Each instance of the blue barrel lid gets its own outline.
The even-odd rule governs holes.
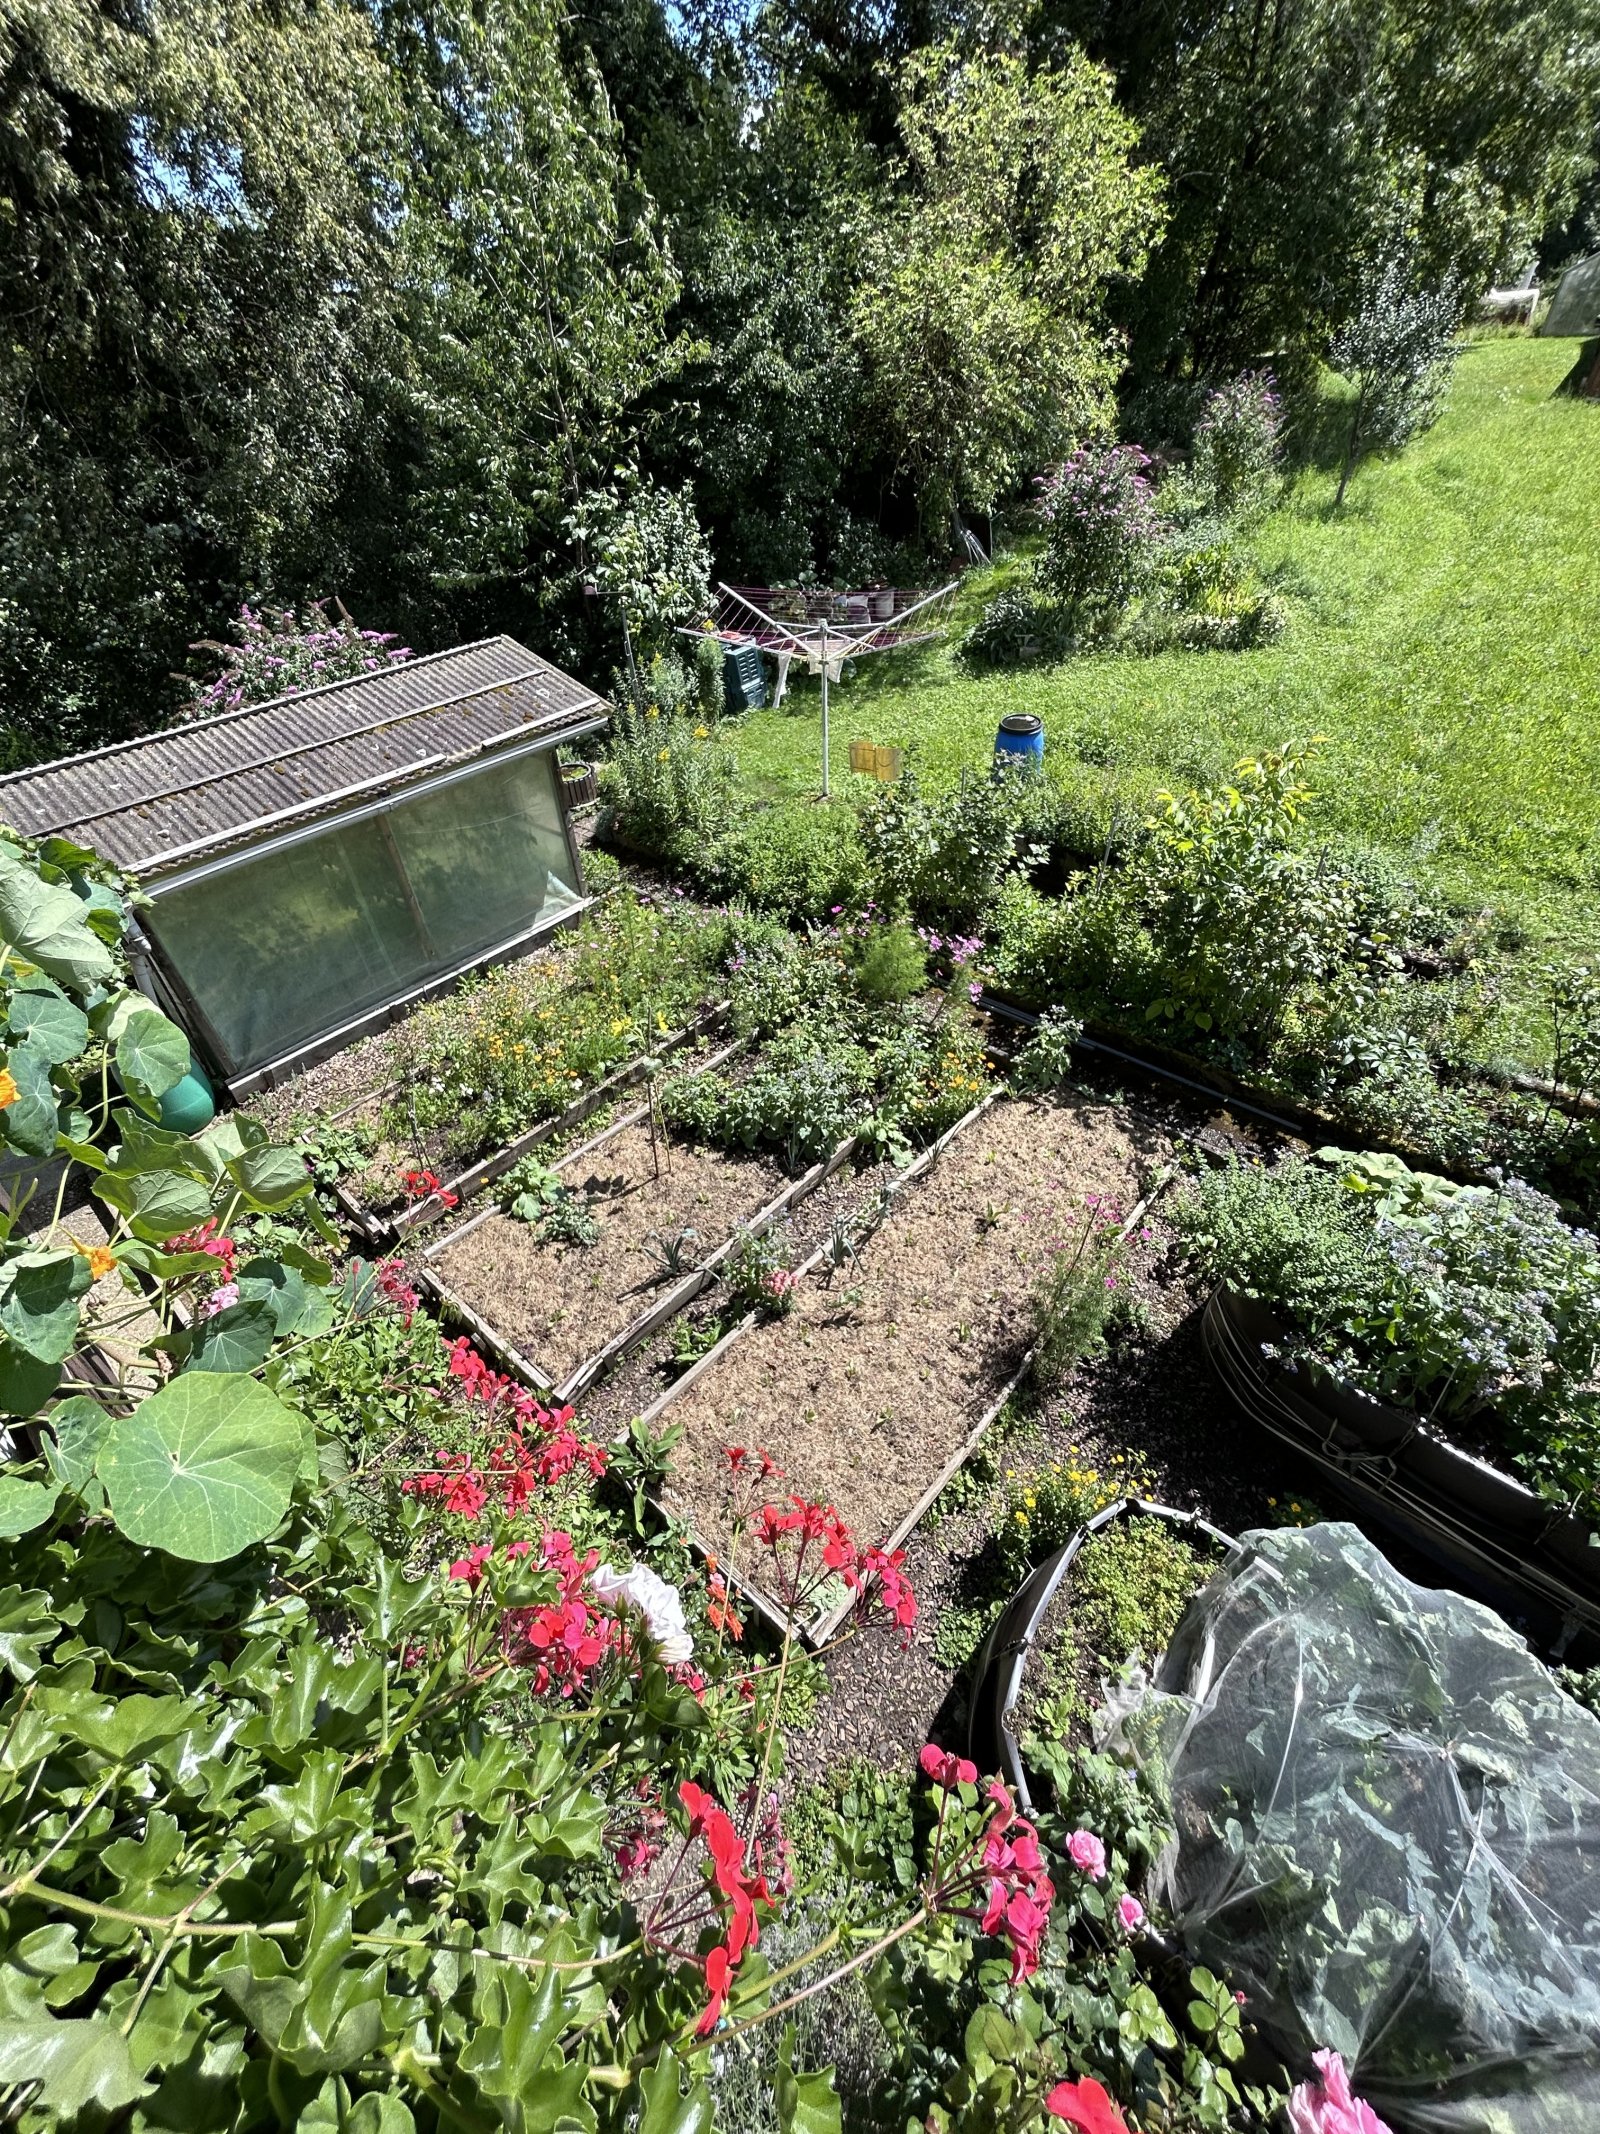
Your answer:
[[[1000,731],[1011,734],[1030,736],[1043,732],[1043,720],[1032,713],[1011,713],[1003,716],[999,723]]]

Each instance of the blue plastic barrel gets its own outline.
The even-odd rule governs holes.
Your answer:
[[[1035,774],[1042,772],[1045,747],[1043,722],[1037,715],[1026,713],[1010,713],[1000,719],[995,742],[996,769],[1016,769]]]

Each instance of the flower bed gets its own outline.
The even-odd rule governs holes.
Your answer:
[[[798,1491],[855,1506],[864,1527],[902,1541],[950,1473],[976,1444],[1021,1370],[1032,1334],[1028,1299],[1062,1203],[1095,1191],[1133,1199],[1141,1166],[1169,1153],[1164,1136],[1109,1110],[1069,1099],[1036,1103],[1002,1097],[978,1108],[899,1189],[883,1224],[859,1250],[854,1266],[807,1271],[786,1316],[766,1323],[745,1323],[658,1403],[654,1415],[671,1406],[674,1441],[663,1499],[724,1562],[738,1562],[726,1493],[728,1445],[761,1446]],[[747,1573],[761,1594],[761,1565]],[[808,1633],[828,1623],[823,1608]]]
[[[587,1244],[542,1234],[540,1226],[500,1209],[490,1210],[438,1242],[427,1254],[426,1276],[448,1309],[464,1305],[500,1348],[570,1398],[612,1359],[685,1304],[709,1279],[738,1232],[773,1221],[832,1167],[827,1160],[791,1181],[771,1159],[706,1148],[651,1129],[646,1113],[636,1112],[553,1167],[569,1194],[586,1205],[597,1235]]]

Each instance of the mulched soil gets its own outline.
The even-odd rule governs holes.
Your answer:
[[[1171,1145],[1159,1130],[1082,1098],[1035,1104],[1005,1097],[955,1137],[929,1172],[902,1191],[881,1230],[861,1248],[859,1263],[827,1283],[818,1275],[806,1280],[791,1316],[759,1326],[725,1351],[667,1411],[677,1432],[665,1502],[725,1557],[730,1539],[724,1495],[726,1445],[763,1446],[777,1460],[791,1489],[838,1505],[858,1534],[876,1538],[897,1532],[1013,1375],[1028,1343],[1027,1297],[1056,1223],[1093,1191],[1132,1205],[1143,1175],[1170,1159]]]
[[[1179,1509],[1199,1510],[1227,1533],[1278,1522],[1292,1500],[1309,1507],[1309,1479],[1235,1410],[1206,1361],[1198,1340],[1201,1301],[1177,1275],[1171,1232],[1158,1216],[1134,1267],[1135,1288],[1153,1316],[1148,1338],[1119,1342],[1109,1354],[1080,1363],[1063,1386],[1026,1415],[1020,1430],[992,1449],[999,1471],[990,1486],[936,1523],[925,1522],[910,1542],[907,1566],[922,1610],[909,1651],[878,1634],[859,1636],[823,1655],[831,1689],[810,1725],[789,1743],[790,1779],[807,1780],[858,1757],[879,1768],[902,1768],[927,1738],[965,1742],[967,1668],[935,1651],[935,1635],[945,1616],[1002,1595],[991,1537],[1008,1467],[1021,1476],[1069,1458],[1113,1472],[1119,1459],[1144,1482],[1144,1493]]]
[[[778,1195],[787,1181],[777,1163],[672,1140],[663,1143],[658,1164],[650,1133],[643,1122],[623,1127],[587,1156],[580,1153],[562,1171],[564,1181],[587,1196],[600,1233],[594,1246],[548,1243],[527,1223],[497,1211],[437,1253],[428,1263],[448,1287],[557,1384],[624,1330],[661,1295]],[[669,1238],[687,1228],[696,1231],[679,1273],[668,1274],[648,1246],[652,1235]]]

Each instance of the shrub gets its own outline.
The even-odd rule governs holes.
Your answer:
[[[905,923],[898,922],[872,928],[851,943],[849,954],[856,988],[864,1000],[878,1005],[897,1006],[923,989],[927,981],[927,951]]]
[[[1283,417],[1282,404],[1270,371],[1246,372],[1207,396],[1195,433],[1188,477],[1200,508],[1224,521],[1249,523],[1269,509],[1278,488]]]
[[[1166,529],[1148,473],[1149,457],[1136,445],[1093,445],[1080,448],[1041,481],[1041,508],[1047,524],[1047,546],[1035,569],[1040,592],[1059,602],[1072,617],[1081,635],[1104,629],[1150,580]]]
[[[1063,658],[1073,649],[1074,634],[1071,613],[1062,604],[1028,585],[1013,585],[1002,589],[990,599],[958,643],[957,656],[970,670],[981,671],[1050,664]]]
[[[642,717],[626,723],[615,735],[600,777],[607,805],[602,824],[605,836],[625,849],[699,873],[707,856],[729,832],[735,816],[736,769],[732,756],[684,718],[647,710]]]
[[[822,921],[836,910],[855,908],[862,900],[868,883],[868,860],[856,811],[845,803],[822,804],[801,801],[778,804],[750,815],[716,845],[701,870],[712,875],[726,893],[744,897],[754,905],[795,920]]]
[[[702,719],[714,723],[723,716],[726,706],[725,694],[724,647],[719,637],[708,632],[695,642],[694,651],[695,682],[698,707]]]
[[[386,669],[411,659],[411,649],[399,645],[395,634],[360,630],[339,603],[337,618],[329,620],[327,601],[308,602],[298,613],[290,609],[241,607],[231,626],[237,642],[228,646],[210,640],[189,649],[220,655],[222,671],[212,682],[194,685],[181,717],[194,718],[229,712],[282,695]]]
[[[1163,977],[1157,951],[1122,873],[1101,869],[1069,895],[1049,899],[1015,879],[1002,886],[989,926],[987,968],[992,984],[1024,1005],[1041,1010],[1057,1005],[1082,1019],[1142,1018]]]
[[[1074,1048],[1082,1037],[1082,1020],[1058,1006],[1046,1009],[1013,1064],[1011,1078],[1014,1087],[1023,1093],[1048,1094],[1060,1088],[1068,1079],[1072,1069]]]
[[[861,833],[870,868],[874,896],[892,913],[967,931],[978,927],[1011,860],[1021,777],[982,778],[964,774],[958,785],[932,799],[925,797],[915,773],[908,771],[871,797],[861,815]]]

